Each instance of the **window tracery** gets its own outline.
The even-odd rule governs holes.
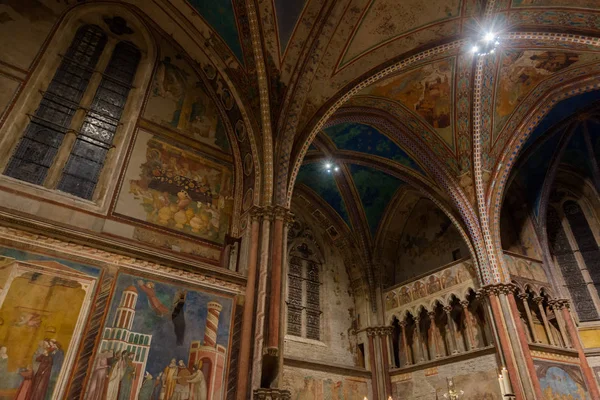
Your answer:
[[[298,220],[291,229],[288,239],[290,251],[288,267],[287,305],[287,334],[314,340],[321,340],[321,290],[322,286],[320,276],[322,262],[319,256],[320,251],[316,245],[312,232],[308,228],[304,228]]]
[[[580,320],[585,321],[598,319],[598,313],[587,284],[575,254],[575,249],[572,248],[558,212],[554,207],[549,206],[547,216],[547,228],[549,248],[556,261],[565,281],[565,285],[570,293],[575,309]],[[573,234],[578,245],[580,241],[586,251],[591,250],[587,256],[588,260],[584,257],[585,262],[590,261],[590,274],[593,278],[598,272],[593,275],[591,270],[598,261],[589,260],[589,254],[594,254],[594,249],[583,236],[587,233],[592,240],[594,239],[586,219],[577,203],[570,201],[564,203],[563,208],[571,230],[575,228]],[[596,285],[600,284],[600,277],[597,278]]]
[[[126,41],[119,42],[113,47],[106,32],[97,25],[87,24],[78,29],[68,49],[61,57],[61,62],[46,90],[42,92],[42,98],[34,113],[29,115],[29,123],[15,148],[3,174],[22,181],[57,189],[87,200],[92,199],[104,165],[114,140],[141,58],[141,51],[133,44]],[[102,71],[97,70],[101,65],[107,65]],[[93,78],[96,73],[100,74],[100,79]]]

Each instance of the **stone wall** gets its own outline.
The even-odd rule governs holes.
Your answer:
[[[333,373],[285,366],[284,370],[283,379],[283,388],[290,390],[292,394],[292,399],[297,400],[327,400],[331,399],[342,400],[362,400],[366,397],[371,397],[372,390],[370,379],[362,377],[346,376]]]
[[[209,398],[216,400],[226,399],[229,365],[236,350],[232,336],[241,316],[239,311],[244,286],[220,279],[215,275],[178,270],[162,265],[17,230],[1,227],[0,235],[0,346],[6,350],[5,362],[0,367],[0,387],[5,398],[18,398],[28,387],[23,381],[36,375],[38,370],[49,366],[48,386],[36,394],[44,398],[71,398],[85,393],[86,399],[103,398],[102,392],[119,391],[129,394],[125,398],[136,399],[156,384],[159,391],[182,390],[190,386],[169,381],[167,371],[177,370],[179,375],[206,381]],[[106,365],[112,365],[111,375],[123,370],[123,379],[111,383],[106,372]],[[165,375],[164,384],[157,379]]]
[[[322,261],[320,278],[321,282],[321,337],[319,341],[289,335],[285,336],[284,356],[294,357],[321,362],[350,366],[357,366],[357,341],[356,336],[353,332],[357,329],[358,314],[365,316],[367,310],[357,310],[355,302],[355,296],[351,288],[350,282],[344,260],[338,249],[333,246],[326,235],[317,226],[311,216],[305,214],[302,210],[294,209],[298,220],[306,230],[298,235],[303,235],[309,230],[314,237],[314,242],[320,251]],[[301,243],[297,240],[292,243]]]
[[[444,398],[443,395],[448,392],[447,379],[452,379],[457,390],[465,391],[460,400],[501,400],[501,394],[498,379],[498,369],[495,355],[491,354],[456,362],[427,368],[412,372],[404,373],[393,373],[392,378],[393,397],[414,400],[426,400],[438,398]]]

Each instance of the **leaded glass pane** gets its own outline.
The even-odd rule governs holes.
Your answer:
[[[105,46],[107,38],[99,27],[88,25],[79,29],[46,91],[36,112],[30,116],[31,120],[5,171],[6,175],[25,181],[37,184],[42,184],[62,142],[89,82],[90,77]]]
[[[568,289],[579,318],[583,321],[598,319],[598,314],[574,254],[560,220],[556,211],[550,206],[547,216],[547,230],[549,243],[551,252],[556,258],[560,269],[564,277]]]
[[[594,283],[596,289],[600,294],[600,250],[589,224],[579,204],[573,201],[569,201],[564,204],[564,211],[578,246],[581,255],[585,263],[591,278]]]
[[[307,322],[306,331],[306,337],[310,339],[316,340],[320,340],[320,311],[307,310],[306,311]]]
[[[110,149],[126,102],[141,55],[137,48],[127,42],[120,42],[115,48],[82,127],[64,170],[62,178],[58,186],[58,189],[91,200],[97,183],[109,149]]]
[[[289,305],[288,304],[287,315],[287,333],[291,335],[297,336],[301,336],[302,320],[302,309]]]
[[[319,266],[316,264],[312,262],[308,262],[307,269],[307,274],[306,276],[308,280],[315,282],[319,282]]]

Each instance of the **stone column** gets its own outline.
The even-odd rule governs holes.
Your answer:
[[[446,313],[450,332],[452,348],[452,352],[453,354],[457,354],[458,352],[458,348],[456,339],[457,335],[457,333],[455,327],[454,321],[451,315],[452,307],[450,306],[444,306],[444,308],[443,308]]]
[[[250,229],[250,248],[248,257],[247,278],[241,339],[240,348],[236,400],[246,400],[248,397],[248,389],[249,373],[251,365],[251,358],[250,354],[253,340],[252,327],[254,319],[254,306],[256,293],[255,289],[256,285],[256,273],[258,257],[258,251],[260,239],[260,224],[262,216],[262,210],[257,208],[250,211],[251,226]]]
[[[415,346],[417,349],[418,354],[415,355],[415,364],[426,361],[424,359],[423,350],[421,344],[421,339],[420,324],[419,326],[420,319],[417,317],[414,318],[415,324],[415,331],[413,335],[413,337],[416,341],[415,342]]]
[[[546,334],[551,345],[554,346],[556,345],[551,331],[549,325],[547,318],[546,312],[543,306],[543,302],[544,298],[540,296],[538,296],[533,298],[534,302],[537,304],[542,317],[543,322]]]
[[[469,302],[468,300],[461,300],[460,303],[463,309],[464,316],[466,325],[466,334],[467,340],[468,350],[474,350],[475,348],[474,344],[475,340],[474,335],[474,328],[472,322],[471,314],[468,308]]]
[[[522,293],[518,295],[519,299],[523,302],[530,330],[532,336],[532,340],[536,343],[541,343],[541,342],[537,336],[537,332],[535,330],[533,319],[529,305],[528,301],[529,297],[529,293]]]
[[[271,238],[271,266],[269,279],[270,289],[269,298],[267,342],[266,351],[263,352],[263,366],[262,387],[277,387],[280,373],[282,352],[280,348],[280,344],[282,305],[282,272],[285,268],[283,264],[284,234],[284,225],[290,213],[288,210],[282,207],[276,206],[268,210],[272,213],[273,219],[273,228]]]
[[[515,319],[515,326],[520,344],[523,351],[523,357],[532,382],[532,386],[536,397],[540,399],[544,398],[542,391],[541,386],[537,377],[533,360],[524,328],[525,328],[520,320],[516,320],[519,313],[514,294],[515,287],[507,285],[504,288],[508,289],[504,291],[507,297],[508,303],[514,319]]]
[[[373,394],[373,400],[378,400],[378,383],[376,366],[376,362],[374,341],[374,337],[376,333],[375,329],[371,328],[367,328],[366,332],[368,337],[369,347],[369,357],[371,373],[372,384]]]
[[[497,349],[500,354],[499,356],[501,360],[504,360],[506,368],[514,390],[515,400],[525,400],[525,397],[521,388],[519,375],[516,362],[513,353],[513,349],[511,345],[505,322],[503,316],[499,299],[499,289],[495,286],[491,285],[484,288],[482,291],[487,297],[491,308],[491,317],[494,321],[495,329],[499,343]]]
[[[408,346],[406,334],[406,327],[407,323],[405,320],[399,322],[401,329],[402,349],[403,347],[405,357],[404,358],[404,364],[402,364],[402,358],[399,354],[399,359],[401,363],[400,367],[406,366],[407,365],[411,365],[409,358],[408,350]]]
[[[560,302],[561,306],[561,311],[569,333],[572,339],[572,343],[575,350],[577,350],[579,356],[580,364],[584,374],[584,378],[592,399],[600,399],[600,392],[592,371],[589,365],[579,338],[578,332],[571,315],[568,300],[563,300]]]
[[[272,216],[270,212],[264,212],[263,217],[260,245],[258,280],[257,303],[256,307],[254,335],[254,347],[252,371],[252,388],[257,389],[261,387],[264,343],[266,295],[268,278],[268,267],[270,239],[270,231]]]
[[[437,331],[436,333],[435,312],[431,310],[428,314],[430,321],[430,344],[432,351],[431,357],[432,359],[441,357],[441,350],[439,345]]]
[[[571,348],[573,347],[566,328],[564,318],[561,310],[564,306],[564,304],[561,300],[549,302],[549,306],[553,309],[559,326],[559,330],[565,344],[565,348]]]
[[[388,397],[392,395],[392,389],[391,380],[389,372],[389,367],[390,363],[388,353],[389,337],[393,331],[393,327],[383,327],[379,329],[379,334],[382,351],[382,355],[384,367],[384,376],[386,393],[384,393],[383,399],[387,399]]]

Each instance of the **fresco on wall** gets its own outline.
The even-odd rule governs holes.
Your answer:
[[[367,381],[356,378],[336,378],[338,379],[324,378],[294,374],[287,371],[284,374],[284,387],[292,392],[292,400],[362,400],[369,395]]]
[[[362,93],[391,99],[399,102],[422,117],[440,136],[448,146],[454,149],[454,139],[452,123],[453,119],[453,107],[452,103],[454,66],[454,59],[444,59],[424,66],[414,70],[394,76],[377,83],[363,91]]]
[[[545,272],[542,266],[541,262],[537,262],[527,259],[520,258],[509,254],[504,254],[504,258],[506,263],[509,268],[510,274],[514,276],[542,282],[548,282]]]
[[[596,9],[600,7],[597,0],[575,0],[567,2],[564,0],[512,0],[512,7],[563,7],[567,6],[570,8],[583,8]]]
[[[545,398],[550,399],[590,400],[590,399],[581,370],[579,366],[573,365],[561,364],[538,360],[534,360],[535,369]]]
[[[404,151],[399,146],[386,136],[382,134],[375,128],[369,125],[354,123],[343,123],[325,129],[324,131],[327,135],[335,144],[338,149],[343,150],[347,150],[366,153],[387,158],[395,161],[424,175],[426,174],[419,165]]]
[[[229,336],[233,307],[232,299],[203,291],[154,280],[142,276],[119,274],[117,281],[86,391],[84,400],[191,399],[220,400],[224,398],[224,387],[228,356]]]
[[[285,51],[288,43],[291,38],[297,23],[303,11],[306,0],[298,0],[294,1],[284,0],[273,0],[277,18],[277,25],[279,33],[280,52],[283,54]]]
[[[351,226],[346,206],[335,180],[334,176],[332,174],[328,174],[319,163],[304,164],[300,169],[296,181],[297,184],[304,184],[314,191],[320,196],[336,211],[349,227]]]
[[[69,5],[77,4],[77,0],[67,0],[59,2],[54,0],[31,0],[27,1],[13,0],[1,0],[0,5],[0,60],[22,69],[27,70],[46,39],[58,17]]]
[[[398,248],[397,281],[403,281],[413,277],[415,271],[423,273],[454,261],[453,252],[458,249],[459,258],[470,256],[468,250],[459,233],[445,214],[429,199],[420,199],[412,210],[404,227]]]
[[[234,7],[233,0],[214,0],[210,1],[200,0],[188,0],[191,6],[195,8],[206,21],[224,41],[240,62],[244,62],[243,54]]]
[[[231,167],[217,162],[191,149],[176,146],[146,132],[140,131],[130,158],[122,188],[114,211],[124,217],[141,221],[217,243],[222,243],[229,228],[233,210],[233,199],[232,195],[233,177]]]
[[[0,398],[6,400],[11,399],[44,400],[58,397],[63,393],[90,306],[90,299],[94,290],[97,273],[96,269],[73,263],[5,248],[1,248],[0,267]]]
[[[360,198],[371,233],[375,237],[379,224],[383,216],[390,201],[400,186],[405,184],[396,178],[381,171],[372,168],[356,165],[351,165],[350,170],[356,189]]]
[[[16,94],[18,87],[19,89],[20,84],[17,80],[0,74],[0,120],[7,109]]]
[[[449,391],[446,377],[452,377],[456,389],[464,392],[459,399],[472,400],[501,400],[502,398],[495,369],[495,359],[487,357],[478,357],[468,361],[454,363],[425,370],[417,371],[403,375],[392,377],[392,388],[393,398],[404,399],[445,399],[444,395]],[[468,369],[469,373],[465,374],[459,373]]]
[[[512,113],[523,99],[528,95],[531,90],[543,80],[554,74],[573,66],[596,60],[598,56],[591,53],[579,53],[559,51],[520,50],[513,49],[504,51],[500,64],[499,76],[496,91],[494,126],[494,134],[498,134]]]
[[[400,3],[394,0],[375,0],[370,3],[357,27],[349,41],[341,62],[344,65],[387,42],[427,25],[451,19],[460,15],[461,0],[453,0],[442,3],[432,2],[424,2],[420,0],[408,0]]]
[[[158,65],[152,83],[148,100],[144,110],[144,117],[160,125],[176,130],[193,139],[227,153],[231,152],[225,129],[216,105],[207,93],[197,74],[187,61],[180,56],[169,44],[164,41],[161,44],[161,50],[165,53]],[[232,106],[234,101],[230,93],[223,104]]]

